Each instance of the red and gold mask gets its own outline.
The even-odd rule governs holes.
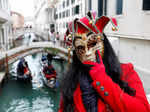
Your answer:
[[[87,16],[80,19],[76,19],[76,20],[70,23],[68,29],[66,33],[66,37],[68,38],[68,41],[70,41],[70,45],[72,45],[71,49],[72,48],[74,48],[77,55],[81,62],[87,61],[91,61],[96,62],[96,56],[95,54],[96,50],[99,50],[101,54],[102,58],[103,57],[104,51],[103,34],[104,27],[106,26],[109,21],[113,21],[111,19],[105,16],[99,17],[101,18],[96,18],[96,17],[95,13],[88,13]]]
[[[104,37],[100,37],[100,35],[94,34],[90,32],[82,34],[75,34],[75,38],[74,43],[75,50],[78,57],[81,62],[87,61],[91,61],[96,62],[96,56],[95,54],[96,50],[99,50],[101,54],[101,56],[103,56],[104,50],[104,45],[102,39]]]

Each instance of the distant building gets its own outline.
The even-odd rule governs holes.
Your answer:
[[[37,28],[37,31],[43,31],[44,32],[49,30],[48,17],[48,0],[34,0],[34,17],[35,21],[34,25],[35,23],[35,28]]]
[[[55,19],[56,21],[55,30],[59,32],[61,34],[59,35],[64,35],[65,32],[67,27],[68,27],[68,23],[75,19],[76,18],[80,18],[84,16],[85,16],[87,10],[86,9],[86,4],[87,0],[61,0],[55,5],[56,9]]]
[[[10,48],[12,44],[12,24],[10,12],[10,8],[8,0],[0,0],[0,50],[6,50]]]
[[[54,4],[58,3],[57,2],[57,0],[34,0],[34,25],[36,29],[35,30],[45,34],[46,36],[44,37],[48,37],[45,39],[50,40],[50,31],[55,31],[55,9]]]
[[[12,10],[11,14],[13,25],[13,29],[14,33],[15,31],[23,28],[24,26],[24,16],[17,12],[13,12]]]

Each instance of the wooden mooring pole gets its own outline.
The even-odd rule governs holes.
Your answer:
[[[6,78],[8,78],[9,70],[8,57],[7,53],[6,52],[5,63],[5,68]]]
[[[2,85],[4,84],[4,81],[3,81],[5,78],[8,79],[9,70],[8,59],[8,55],[6,53],[6,56],[4,60],[4,64],[3,62],[5,68],[5,72],[0,72],[0,85]],[[2,86],[0,86],[0,87],[1,87]]]

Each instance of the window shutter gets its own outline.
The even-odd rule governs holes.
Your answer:
[[[143,10],[150,10],[150,0],[143,0]]]

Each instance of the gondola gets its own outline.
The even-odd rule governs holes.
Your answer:
[[[17,66],[17,80],[20,81],[31,81],[32,79],[32,77],[30,69],[29,69],[27,61],[26,62],[24,58],[23,58],[19,60],[19,62]]]
[[[47,57],[42,57],[42,59],[41,63],[42,67],[40,71],[43,81],[46,86],[51,88],[55,88],[57,83],[56,76],[56,72],[54,68],[53,67],[49,61],[48,63]]]
[[[44,83],[47,87],[54,88],[56,87],[56,75],[54,75],[50,74],[49,77],[46,77],[45,73],[41,71],[42,78]]]

